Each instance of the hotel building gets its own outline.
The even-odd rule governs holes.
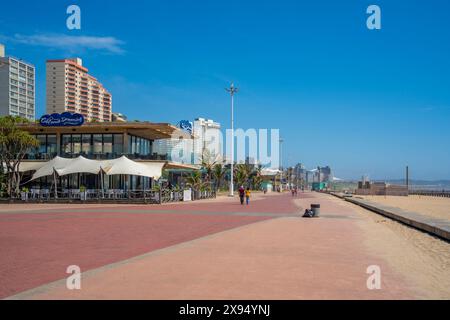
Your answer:
[[[172,160],[174,155],[178,158],[177,160],[183,163],[198,165],[200,165],[203,160],[215,161],[219,161],[223,159],[223,155],[221,133],[221,124],[210,119],[196,118],[192,124],[192,140],[181,139],[177,136],[174,136],[169,139],[163,139],[155,142],[154,149],[157,154],[166,155]],[[207,153],[210,159],[202,159]]]
[[[5,49],[3,45],[0,45],[0,115],[3,116],[8,115],[24,117],[32,121],[35,119],[35,69],[34,65],[13,57],[5,57]]]
[[[194,120],[193,126],[194,146],[194,164],[201,164],[203,160],[203,156],[206,150],[208,152],[210,157],[211,157],[210,161],[220,160],[223,155],[223,149],[221,136],[222,136],[220,123],[214,121],[210,119],[198,118]]]
[[[112,96],[103,86],[98,80],[88,73],[88,69],[83,67],[81,58],[70,58],[72,59],[52,60],[48,60],[46,64],[46,110],[47,114],[69,112],[82,114],[87,121],[107,122],[111,121],[112,111]]]

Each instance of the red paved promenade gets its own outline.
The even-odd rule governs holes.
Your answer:
[[[378,243],[378,236],[390,235],[351,205],[330,196],[305,192],[295,202],[289,194],[259,196],[249,207],[238,204],[236,199],[224,198],[199,202],[157,206],[91,205],[82,207],[74,205],[34,206],[32,210],[23,206],[0,207],[0,296],[18,299],[282,299],[398,299],[427,297],[413,281],[413,277],[396,268],[388,247],[385,254],[372,249],[367,243]],[[82,290],[67,290],[65,286],[66,267],[73,264],[80,265],[82,272]],[[379,265],[382,271],[382,290],[368,290],[366,269],[369,265]],[[318,219],[303,219],[297,214],[314,202],[321,203],[322,216]],[[390,247],[408,248],[394,238],[388,238]],[[445,287],[442,296],[448,296]],[[376,235],[366,230],[375,230]]]
[[[85,271],[148,252],[246,224],[268,219],[263,216],[237,216],[229,214],[214,215],[213,212],[277,212],[284,213],[296,211],[290,201],[281,201],[279,211],[277,203],[267,200],[253,202],[251,207],[243,207],[234,201],[214,202],[209,201],[184,204],[136,206],[118,205],[106,208],[96,205],[80,210],[80,205],[66,205],[67,209],[62,209],[65,205],[54,205],[60,209],[50,209],[52,205],[47,205],[38,213],[28,210],[35,205],[23,206],[10,206],[12,214],[5,208],[1,208],[0,219],[0,299],[17,293],[68,276],[65,272],[67,266],[75,264]]]

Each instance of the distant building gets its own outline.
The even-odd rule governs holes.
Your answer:
[[[111,115],[111,120],[114,122],[127,122],[127,117],[121,113],[114,113],[114,111]]]
[[[82,66],[82,60],[79,58],[69,58],[71,59],[53,60],[48,60],[46,66],[46,83],[47,87],[46,104],[46,113],[57,113],[68,112],[79,113],[83,115],[87,121],[107,122],[111,121],[112,111],[112,96],[103,86],[98,80],[88,73],[88,69]]]
[[[358,188],[355,192],[356,195],[380,195],[401,196],[408,196],[408,189],[406,186],[389,184],[385,182],[380,182],[358,181]]]
[[[201,118],[196,118],[189,128],[185,128],[186,121],[180,122],[179,126],[181,126],[183,130],[192,134],[194,140],[179,138],[181,137],[173,137],[170,139],[163,139],[156,141],[153,147],[154,152],[160,155],[166,155],[171,160],[189,164],[201,164],[205,155],[209,156],[211,161],[219,161],[223,159],[222,152],[222,144],[221,139],[220,124],[212,120]]]
[[[193,164],[193,159],[192,152],[193,154],[192,140],[188,139],[180,138],[171,138],[169,139],[161,139],[154,142],[153,148],[153,152],[161,156],[167,157],[168,160],[176,161],[185,164]]]
[[[201,164],[206,149],[212,159],[211,160],[223,159],[223,149],[221,135],[221,124],[210,119],[198,118],[193,121],[193,128],[194,144],[193,148],[194,158],[193,164]]]
[[[5,49],[3,45],[0,45],[0,115],[5,115],[20,116],[32,121],[35,119],[35,66],[17,58],[5,56]]]
[[[330,167],[328,166],[324,167],[320,167],[320,182],[329,182],[333,180],[332,171]]]

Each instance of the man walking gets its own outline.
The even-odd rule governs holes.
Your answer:
[[[244,203],[245,190],[243,186],[239,186],[241,187],[238,189],[240,201],[241,205],[245,204]]]

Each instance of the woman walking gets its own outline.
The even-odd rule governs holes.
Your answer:
[[[251,192],[249,187],[247,187],[247,189],[245,193],[246,199],[246,204],[249,205],[250,196]]]

